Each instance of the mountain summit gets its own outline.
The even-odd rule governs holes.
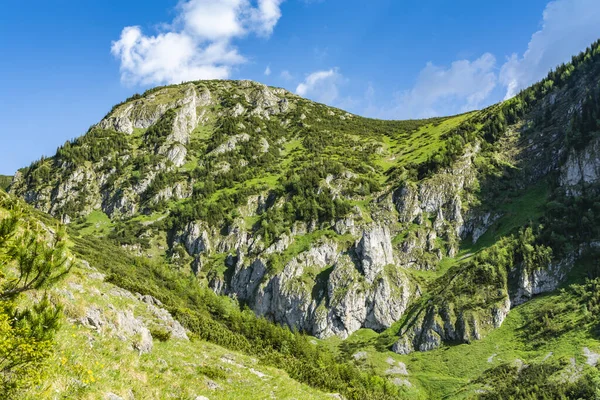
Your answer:
[[[488,108],[455,116],[411,121],[383,121],[364,118],[302,98],[284,90],[248,81],[202,81],[155,88],[115,106],[108,115],[83,136],[61,146],[54,157],[43,159],[16,173],[9,192],[70,225],[78,235],[106,238],[134,256],[158,260],[220,295],[228,295],[267,320],[321,339],[347,339],[340,347],[391,350],[417,369],[438,357],[437,348],[452,349],[479,341],[501,347],[497,329],[510,330],[516,344],[524,341],[515,331],[526,332],[538,352],[552,340],[575,332],[550,304],[527,305],[542,292],[568,297],[574,308],[596,309],[595,294],[579,280],[581,296],[561,294],[555,290],[578,277],[597,278],[600,202],[600,85],[600,46],[598,42],[544,79],[511,99]],[[422,375],[411,391],[437,396],[451,389],[426,386],[441,378]],[[486,354],[468,374],[478,376],[497,354]],[[583,333],[599,322],[590,315],[579,321]],[[509,389],[495,382],[485,390],[506,395]],[[522,320],[503,326],[514,310]],[[439,374],[455,377],[455,371],[445,371]],[[455,389],[467,381],[449,383]],[[515,381],[522,377],[511,369]]]

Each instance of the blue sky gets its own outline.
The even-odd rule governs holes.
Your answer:
[[[116,103],[133,94],[159,84],[211,78],[250,79],[285,88],[302,95],[361,115],[389,119],[417,118],[457,113],[495,103],[543,77],[553,66],[568,59],[600,37],[600,2],[596,0],[489,0],[427,0],[415,1],[393,0],[140,0],[118,1],[33,0],[6,2],[0,15],[0,78],[0,136],[4,150],[0,159],[0,173],[10,174],[43,155],[51,155],[64,141],[81,135]]]

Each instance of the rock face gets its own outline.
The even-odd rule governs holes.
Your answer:
[[[528,269],[522,264],[510,271],[508,278],[501,287],[494,288],[497,293],[489,294],[487,301],[476,309],[463,310],[457,309],[455,304],[447,302],[437,303],[430,302],[421,306],[403,326],[399,332],[400,339],[393,345],[393,351],[402,354],[409,354],[415,351],[428,351],[437,348],[444,342],[455,342],[468,343],[474,340],[479,340],[488,332],[501,326],[508,314],[511,308],[519,305],[529,300],[535,295],[553,291],[564,281],[575,262],[576,254],[572,254],[557,262],[552,262],[548,265],[541,265],[536,269]],[[447,289],[452,290],[452,286]]]
[[[17,175],[14,192],[23,194],[28,201],[44,211],[67,220],[99,210],[112,217],[125,218],[134,216],[140,209],[146,194],[158,176],[183,166],[187,159],[191,134],[197,127],[206,123],[206,110],[214,105],[210,91],[192,84],[188,84],[174,89],[162,89],[151,94],[117,107],[96,127],[132,136],[136,130],[145,130],[165,120],[169,112],[173,113],[169,126],[170,133],[157,148],[151,148],[143,142],[138,155],[125,150],[120,154],[99,160],[92,168],[74,167],[66,162],[59,167],[64,171],[53,186],[46,186],[37,192],[28,191],[21,175]],[[146,157],[150,153],[155,153],[155,164],[150,168],[145,169],[137,183],[132,185],[128,175],[123,175],[120,169],[106,167],[110,165],[126,165],[131,162],[135,162],[135,157]],[[164,188],[156,196],[158,202],[187,196],[180,189],[188,183],[180,182],[174,189]],[[73,199],[78,199],[77,210],[73,212]]]
[[[566,162],[561,168],[560,183],[566,190],[568,194],[575,195],[580,195],[585,187],[600,181],[600,140],[593,140],[590,144],[581,151],[571,151]]]
[[[375,279],[383,270],[386,265],[391,265],[395,264],[389,230],[385,227],[378,226],[370,230],[364,232],[362,237],[356,247],[356,253],[361,263],[362,272],[368,283],[373,283]]]
[[[182,238],[186,248],[189,254],[193,255],[197,255],[202,253],[208,251],[210,247],[210,242],[209,235],[206,228],[200,223],[190,223],[186,228]]]
[[[474,243],[487,230],[494,220],[489,211],[481,212],[474,209],[464,212],[465,201],[472,201],[463,194],[478,185],[477,172],[472,162],[480,150],[479,144],[467,149],[464,155],[451,168],[417,184],[406,184],[395,191],[393,195],[393,202],[399,215],[399,220],[409,231],[403,244],[398,258],[401,265],[411,268],[429,270],[444,256],[453,257],[457,252],[460,241],[471,235]],[[443,239],[447,244],[444,249],[439,246],[436,239]],[[433,260],[428,254],[435,256]]]
[[[118,108],[98,124],[102,129],[110,129],[127,134],[132,134],[135,129],[145,129],[155,124],[169,109],[180,108],[180,111],[175,119],[173,137],[175,141],[185,144],[189,133],[197,126],[196,106],[208,106],[211,102],[211,95],[209,91],[205,90],[198,94],[194,85],[188,84],[182,88],[183,97],[176,101],[168,101],[172,95],[167,89],[160,90],[151,95],[126,104]]]
[[[556,289],[566,278],[568,273],[572,268],[575,263],[576,256],[572,254],[559,262],[551,263],[549,267],[530,271],[523,270],[523,269],[515,271],[517,284],[514,288],[511,294],[511,303],[513,307],[529,300],[535,295],[550,292]]]
[[[356,248],[342,249],[335,241],[325,241],[296,256],[284,265],[282,272],[270,275],[268,263],[264,258],[259,257],[247,260],[244,254],[238,251],[228,291],[249,304],[258,314],[307,332],[319,337],[339,336],[346,337],[363,327],[381,330],[390,326],[402,316],[408,305],[414,290],[406,274],[393,268],[385,269],[388,265],[394,264],[389,232],[380,226],[366,228]],[[284,251],[289,242],[284,240],[265,250],[266,254]]]
[[[126,311],[121,311],[117,313],[117,320],[116,325],[118,332],[126,337],[134,337],[133,342],[133,347],[139,351],[140,355],[151,352],[153,345],[153,341],[151,333],[141,320],[135,318],[130,309]]]

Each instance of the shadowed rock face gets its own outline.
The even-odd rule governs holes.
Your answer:
[[[382,273],[385,266],[395,264],[389,230],[385,227],[377,226],[364,232],[362,237],[356,247],[356,254],[360,262],[362,272],[367,282],[372,284],[377,276]]]
[[[582,191],[585,187],[600,182],[600,140],[594,140],[581,151],[573,151],[569,153],[567,161],[561,168],[560,181],[561,186],[565,187],[568,194],[575,196],[581,195]]]

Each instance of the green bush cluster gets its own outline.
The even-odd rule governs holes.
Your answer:
[[[217,367],[210,366],[206,365],[197,368],[197,372],[211,379],[218,380],[223,380],[227,379],[227,373],[223,370]]]
[[[581,376],[573,381],[559,377],[560,372],[566,369],[570,364],[567,360],[562,360],[552,363],[536,363],[521,367],[515,365],[503,364],[488,370],[474,382],[485,385],[486,389],[476,397],[482,400],[499,400],[512,399],[535,400],[576,399],[597,399],[600,395],[600,371],[594,368],[587,369]]]
[[[167,138],[172,132],[173,125],[176,114],[175,110],[170,109],[153,125],[146,131],[143,137],[143,146],[149,148],[155,151],[165,142]]]
[[[152,327],[150,328],[150,332],[151,334],[153,339],[156,339],[162,342],[164,342],[168,341],[171,337],[171,331],[163,327]]]
[[[581,196],[570,196],[565,193],[563,188],[557,188],[552,195],[549,202],[545,205],[544,215],[541,221],[543,228],[540,234],[540,241],[552,247],[557,255],[566,255],[576,250],[578,251],[581,244],[588,243],[591,238],[600,238],[600,187],[595,184],[585,188]]]
[[[125,135],[112,130],[108,130],[92,127],[85,135],[71,141],[67,141],[64,145],[58,148],[55,158],[60,163],[66,163],[73,166],[79,166],[87,161],[95,163],[99,162],[103,160],[109,163],[104,167],[109,169],[118,164],[117,155],[130,149],[129,143]],[[113,156],[112,160],[108,160],[108,156]]]

